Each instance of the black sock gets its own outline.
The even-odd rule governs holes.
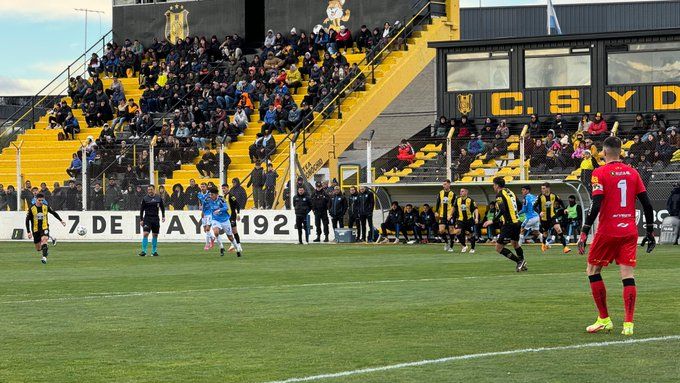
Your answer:
[[[48,248],[47,244],[43,244],[45,245],[42,245],[41,249],[42,251],[42,255],[45,257],[49,256],[48,255]]]
[[[506,248],[503,248],[500,252],[500,254],[513,261],[517,263],[521,261],[519,259],[514,253],[513,255],[512,251]]]
[[[564,235],[565,234],[559,234],[560,240],[563,246],[563,247],[567,247],[567,244],[566,239]]]
[[[234,233],[234,237],[236,241],[236,243],[240,244],[240,237],[238,233]]]
[[[450,247],[453,247],[454,246],[455,236],[453,235],[449,235],[449,239]]]
[[[442,233],[441,235],[440,233],[440,236],[442,240],[445,244],[448,242],[447,238],[446,233]]]
[[[522,247],[521,246],[517,248],[516,247],[515,251],[517,255],[517,257],[520,261],[523,260],[524,260],[524,256]]]
[[[302,243],[302,229],[298,229],[298,235],[299,243]]]
[[[458,236],[461,246],[465,247],[466,245],[466,240],[465,235],[466,234],[462,233]]]
[[[470,237],[471,249],[473,249],[474,251],[476,243],[476,238],[474,234],[473,234],[471,238]]]

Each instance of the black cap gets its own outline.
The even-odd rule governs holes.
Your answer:
[[[317,181],[315,185],[317,186],[315,187],[321,187],[322,185],[322,183],[318,181]]]

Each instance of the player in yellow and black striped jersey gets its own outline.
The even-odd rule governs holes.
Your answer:
[[[501,224],[500,234],[496,246],[497,252],[516,263],[516,272],[527,271],[526,262],[524,258],[523,250],[519,242],[521,226],[519,218],[519,212],[521,208],[521,202],[512,191],[505,187],[506,183],[503,177],[495,177],[493,181],[493,187],[497,194],[496,202],[497,208],[496,216],[491,220],[485,222],[483,227],[487,227],[493,224]],[[509,249],[504,246],[509,242],[516,251],[516,255]]]
[[[29,239],[33,239],[36,251],[42,251],[42,257],[41,261],[44,265],[47,261],[48,251],[47,241],[48,242],[50,233],[49,226],[48,215],[51,214],[65,226],[66,224],[57,213],[44,203],[44,195],[40,193],[35,196],[35,201],[29,208],[27,214],[25,223]]]
[[[551,229],[559,239],[563,246],[563,251],[565,254],[571,251],[567,244],[567,242],[559,222],[559,213],[562,213],[565,206],[561,199],[555,194],[551,192],[550,184],[546,182],[541,185],[541,194],[537,199],[533,208],[540,216],[540,231],[543,235],[542,251],[546,251],[550,246],[546,243]]]
[[[438,193],[435,211],[435,217],[438,221],[439,225],[439,233],[445,245],[444,251],[453,252],[454,234],[454,210],[455,194],[451,189],[451,181],[447,179],[442,184],[443,189]],[[448,234],[451,242],[447,241],[447,234]]]
[[[461,253],[467,252],[468,248],[466,244],[466,237],[470,238],[470,253],[474,253],[476,243],[475,230],[476,226],[479,222],[479,214],[476,202],[467,195],[469,191],[465,188],[461,188],[459,197],[455,199],[454,206],[454,217],[455,221],[454,230],[454,234],[457,235],[462,247]]]

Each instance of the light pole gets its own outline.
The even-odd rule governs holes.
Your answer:
[[[87,31],[88,17],[88,13],[98,13],[100,18],[100,34],[101,32],[101,14],[104,14],[105,12],[97,10],[95,10],[84,8],[74,8],[74,10],[85,13],[85,22],[84,45],[84,62],[83,71],[84,73],[87,69],[87,48],[88,50],[87,41]]]

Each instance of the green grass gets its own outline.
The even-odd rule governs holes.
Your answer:
[[[511,263],[484,246],[476,255],[444,254],[439,246],[338,246],[246,245],[244,259],[205,254],[198,244],[161,244],[159,258],[139,258],[136,244],[61,244],[51,249],[50,264],[42,265],[29,243],[1,243],[0,248],[0,382],[265,382],[467,354],[623,340],[619,334],[622,318],[621,285],[615,266],[604,272],[616,331],[610,334],[586,334],[583,329],[597,317],[584,271],[585,259],[578,255],[563,256],[556,250],[544,256],[536,246],[527,248],[529,273],[516,274]],[[680,375],[680,340],[478,358],[330,379],[319,382],[588,382],[677,382]],[[641,255],[637,272],[638,299],[635,339],[680,334],[680,254],[677,247],[659,247],[651,256]]]

